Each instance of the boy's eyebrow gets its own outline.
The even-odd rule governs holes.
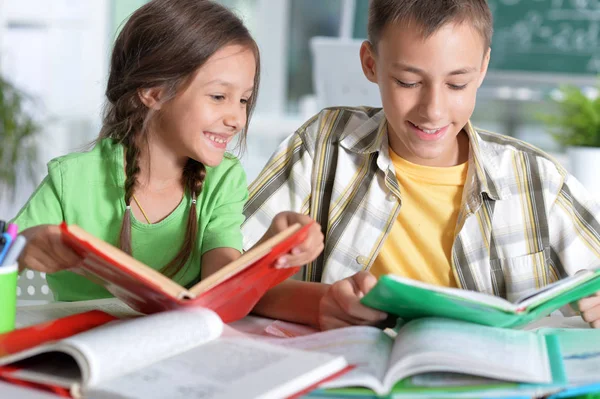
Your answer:
[[[403,71],[418,74],[423,74],[424,72],[422,69],[402,63],[398,62],[394,62],[392,65],[393,68]],[[477,71],[477,68],[473,67],[465,67],[450,72],[448,76],[468,74]]]
[[[472,73],[477,71],[477,69],[473,67],[466,67],[464,68],[463,68],[450,72],[449,75],[459,75]]]

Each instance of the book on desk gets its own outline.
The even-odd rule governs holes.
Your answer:
[[[324,384],[319,390],[311,393],[308,397],[401,398],[473,398],[515,396],[537,398],[585,386],[591,392],[600,392],[600,330],[589,328],[558,328],[536,325],[537,330],[520,330],[491,327],[457,320],[434,318],[420,318],[398,325],[392,333],[368,326],[355,326],[278,341],[267,338],[267,342],[280,343],[292,348],[321,351],[344,355],[348,363],[357,366],[349,372]],[[555,325],[559,323],[548,321],[547,325]]]
[[[241,397],[284,398],[311,389],[321,382],[349,370],[343,356],[287,348],[257,341],[238,334],[224,334],[224,324],[212,310],[194,307],[123,319],[98,310],[92,310],[41,323],[0,335],[0,380],[46,389],[78,398],[156,398],[197,397],[224,398]]]

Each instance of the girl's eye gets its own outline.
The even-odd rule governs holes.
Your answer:
[[[448,84],[448,87],[453,90],[462,90],[466,88],[467,86],[467,84],[461,85]]]
[[[219,101],[224,100],[225,97],[222,95],[211,95],[211,98],[214,100]]]
[[[417,83],[409,83],[401,81],[397,79],[395,79],[396,83],[400,86],[404,88],[413,88],[417,86],[419,84]]]
[[[248,104],[249,99],[242,99],[241,98],[240,103],[245,105]]]

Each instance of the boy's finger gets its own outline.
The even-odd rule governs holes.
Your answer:
[[[360,298],[363,296],[358,292],[357,292],[350,278],[339,282],[332,286],[332,294],[334,299],[338,304],[340,308],[350,316],[357,319],[375,322],[380,321],[387,318],[387,314],[374,309],[368,308],[360,303]]]
[[[580,300],[578,303],[579,311],[584,312],[596,306],[600,305],[600,297],[598,296],[590,296],[592,297],[587,297]]]
[[[377,278],[370,273],[366,271],[362,271],[354,275],[353,278],[358,288],[363,294],[367,294],[377,283]]]

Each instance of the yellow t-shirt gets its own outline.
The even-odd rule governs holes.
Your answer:
[[[376,277],[386,274],[394,274],[432,284],[449,287],[457,287],[451,266],[451,254],[455,229],[468,168],[467,163],[451,167],[432,167],[413,164],[400,157],[390,149],[390,156],[394,165],[401,192],[401,209],[382,248],[370,270]]]

